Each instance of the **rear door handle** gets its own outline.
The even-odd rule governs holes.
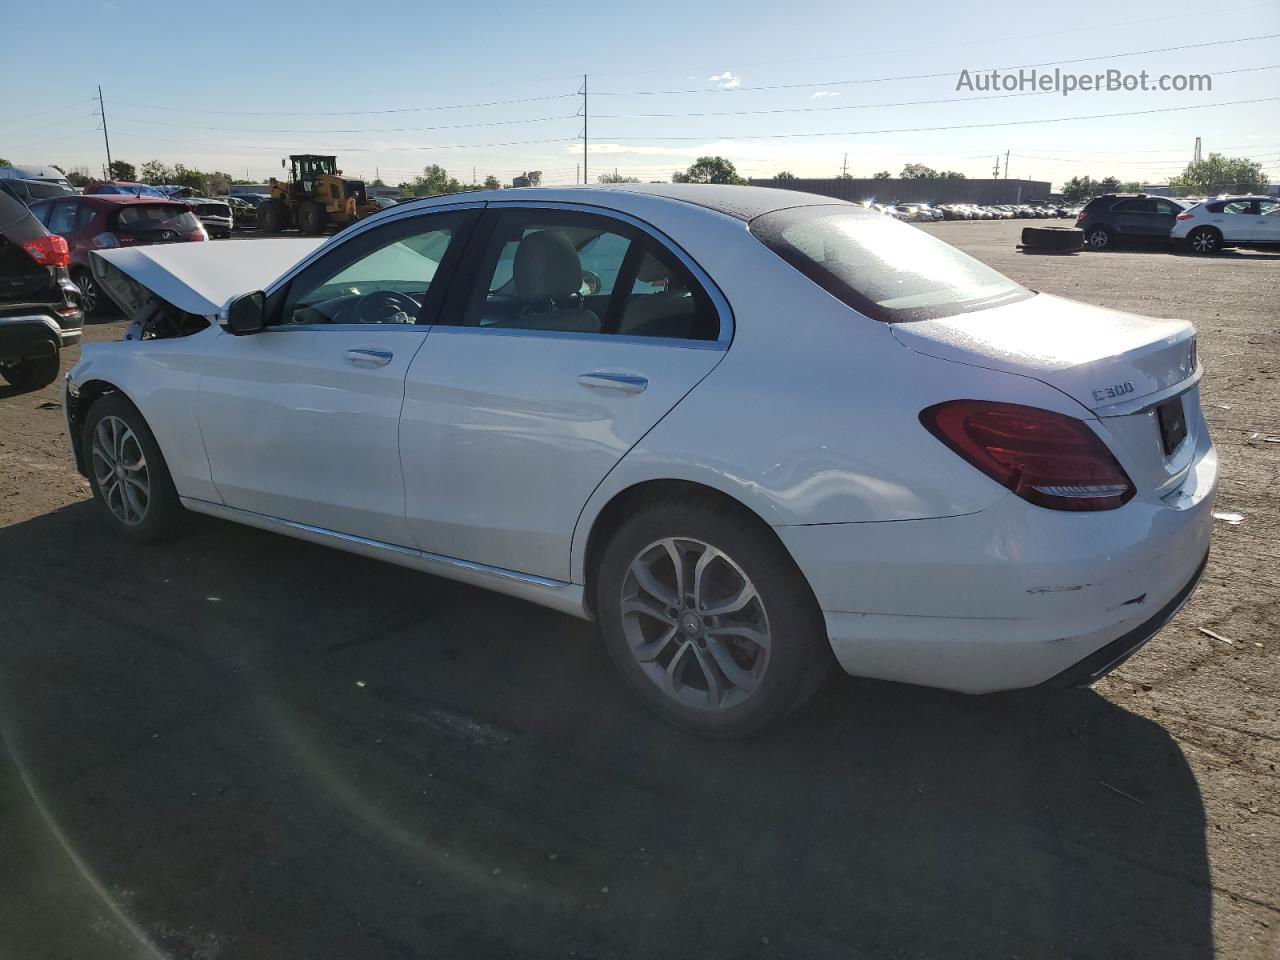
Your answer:
[[[386,366],[393,358],[393,353],[388,350],[372,348],[351,348],[344,353],[347,361],[357,366],[366,367],[379,367]]]
[[[617,390],[626,393],[636,394],[644,391],[648,385],[648,379],[639,375],[596,371],[579,375],[577,379],[580,384],[587,387]]]

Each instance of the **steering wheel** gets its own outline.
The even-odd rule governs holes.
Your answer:
[[[397,291],[379,290],[361,296],[354,304],[351,311],[354,317],[354,322],[365,324],[392,323],[414,324],[422,304],[411,296]]]

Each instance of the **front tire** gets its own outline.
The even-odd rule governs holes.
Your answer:
[[[1217,231],[1210,227],[1200,227],[1190,233],[1187,238],[1188,247],[1195,253],[1209,255],[1219,253],[1222,248],[1222,237]]]
[[[11,365],[0,368],[0,372],[6,381],[16,388],[30,390],[43,388],[56,380],[60,367],[60,356],[56,352],[49,355],[25,359]]]
[[[262,202],[256,213],[256,229],[262,233],[277,233],[281,231],[284,223],[281,206],[273,199]]]
[[[603,552],[596,579],[596,608],[605,645],[627,684],[655,713],[684,730],[710,737],[736,737],[755,733],[775,723],[804,703],[820,684],[832,659],[820,610],[805,578],[767,526],[741,509],[705,496],[659,498],[643,505],[620,526]]]
[[[180,525],[183,511],[163,457],[152,433],[138,410],[122,394],[112,393],[97,400],[89,410],[83,429],[82,444],[92,489],[106,523],[118,534],[136,542],[151,542],[171,535]]]

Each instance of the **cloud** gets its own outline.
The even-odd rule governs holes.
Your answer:
[[[731,71],[726,70],[722,74],[714,75],[708,78],[708,82],[713,83],[718,89],[725,90],[737,89],[741,84],[741,77],[732,73]]]
[[[837,92],[824,90],[815,92],[811,96],[812,99],[826,98],[831,97],[837,97],[841,95]]]

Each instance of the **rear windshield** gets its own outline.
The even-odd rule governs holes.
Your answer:
[[[140,204],[124,207],[118,212],[116,223],[118,229],[141,234],[152,232],[170,231],[182,234],[184,238],[191,233],[200,229],[199,221],[186,205]]]
[[[750,225],[751,232],[775,253],[846,304],[875,319],[888,323],[936,318],[989,308],[1031,297],[1033,293],[957,249],[918,228],[858,207],[819,205],[782,210],[756,218]]]

